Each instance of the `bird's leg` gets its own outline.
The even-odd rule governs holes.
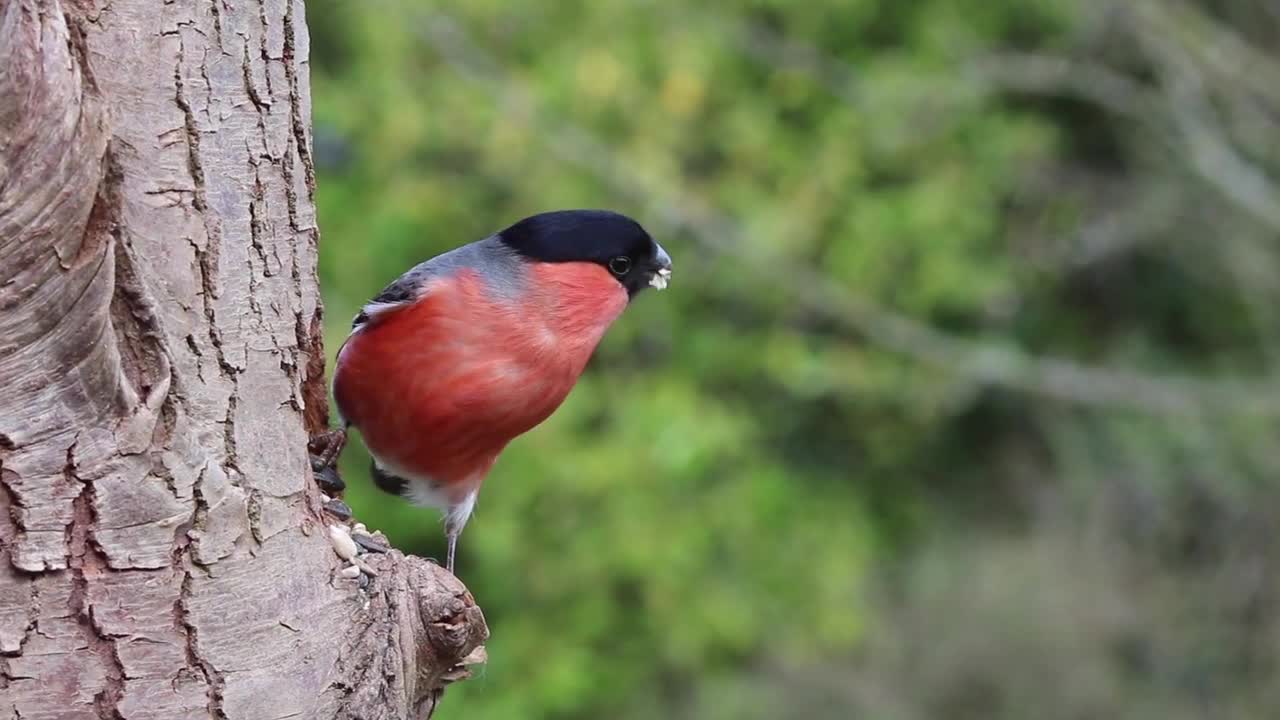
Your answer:
[[[347,424],[339,428],[319,433],[311,437],[308,444],[309,450],[313,453],[314,459],[313,465],[317,466],[317,470],[333,465],[343,450],[347,440]]]
[[[456,550],[458,539],[472,512],[475,504],[479,486],[470,489],[465,496],[458,498],[448,506],[445,516],[445,523],[447,543],[447,562],[446,567],[450,573],[454,573],[454,566]]]
[[[456,546],[462,528],[455,526],[454,523],[448,523],[446,527],[447,547],[447,561],[446,568],[452,575],[454,572]]]
[[[314,478],[321,489],[331,495],[345,490],[345,484],[339,475],[335,466],[335,462],[345,445],[347,437],[346,425],[341,428],[320,433],[311,437],[308,444]]]

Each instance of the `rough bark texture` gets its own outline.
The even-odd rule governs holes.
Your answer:
[[[342,577],[310,471],[305,440],[325,422],[305,26],[301,1],[0,0],[0,718],[397,718],[429,715],[445,683],[466,676],[465,663],[481,659],[485,622],[465,588],[437,566],[395,552],[361,556],[378,575],[369,581]]]

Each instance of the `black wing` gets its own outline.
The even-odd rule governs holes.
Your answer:
[[[464,268],[490,268],[488,276],[500,283],[501,279],[519,277],[509,266],[519,261],[515,253],[494,238],[490,237],[452,250],[421,263],[390,283],[377,295],[369,301],[355,317],[352,324],[353,332],[373,321],[381,314],[398,309],[421,298],[424,289],[430,280],[449,276]],[[497,287],[500,292],[512,292],[511,288]]]
[[[419,290],[426,279],[430,276],[430,272],[418,272],[425,269],[423,265],[419,265],[398,278],[387,286],[368,302],[354,318],[352,324],[353,329],[366,324],[372,316],[383,310],[391,309],[411,302],[417,297]]]

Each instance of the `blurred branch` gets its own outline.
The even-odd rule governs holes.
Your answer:
[[[882,347],[981,383],[992,384],[1079,404],[1121,407],[1156,413],[1191,414],[1202,412],[1280,416],[1280,380],[1270,378],[1251,381],[1216,380],[1185,376],[1148,374],[1124,369],[1087,365],[1056,357],[1032,355],[997,340],[975,341],[950,335],[878,305],[814,270],[761,254],[748,257],[736,255],[761,282],[783,283],[797,301],[861,334]],[[505,70],[499,60],[472,41],[459,24],[442,14],[431,14],[420,25],[423,36],[450,67],[489,90],[503,102],[517,105],[538,125],[539,135],[561,160],[591,172],[623,195],[656,205],[665,223],[685,229],[705,247],[717,253],[730,253],[732,238],[744,236],[744,229],[697,197],[692,190],[649,180],[615,167],[612,150],[590,131],[563,117],[544,117],[533,92],[524,83]]]
[[[1007,52],[987,55],[967,63],[964,69],[979,88],[988,93],[1012,91],[1072,98],[1094,104],[1117,115],[1145,124],[1149,123],[1149,115],[1154,99],[1150,90],[1123,74],[1100,64],[1062,56]]]
[[[848,64],[830,57],[811,45],[794,41],[761,24],[741,21],[716,15],[711,22],[716,28],[727,28],[732,41],[740,51],[771,67],[796,71],[814,79],[834,96],[856,105],[863,102],[856,73]]]
[[[1262,170],[1234,148],[1230,135],[1217,123],[1208,87],[1212,82],[1214,89],[1221,86],[1206,77],[1203,57],[1215,55],[1213,51],[1195,53],[1177,38],[1190,39],[1191,34],[1180,31],[1188,24],[1203,25],[1192,19],[1196,14],[1187,7],[1175,18],[1164,3],[1142,2],[1137,5],[1134,24],[1135,35],[1158,67],[1165,90],[1165,102],[1174,125],[1180,131],[1190,167],[1228,200],[1255,217],[1273,231],[1280,232],[1280,189]],[[1240,42],[1230,45],[1221,42],[1212,50],[1243,46]]]
[[[1184,98],[1166,96],[1098,62],[1034,53],[998,53],[964,63],[961,69],[973,83],[965,89],[988,93],[1013,91],[1073,98],[1089,102],[1143,126],[1169,147],[1172,156],[1181,160],[1225,197],[1276,231],[1280,229],[1280,188],[1223,139],[1228,135],[1207,125],[1202,114],[1190,113]],[[1183,3],[1149,1],[1138,4],[1138,33],[1163,52],[1164,60],[1209,65],[1223,78],[1242,81],[1255,92],[1274,100],[1280,99],[1280,62],[1257,50],[1234,34]],[[740,50],[765,63],[802,72],[819,82],[831,94],[855,105],[863,101],[855,71],[845,63],[810,45],[794,41],[764,26],[718,17],[717,24],[730,28],[730,36]],[[955,93],[960,85],[950,80],[931,84],[927,96],[933,99]],[[1132,21],[1133,12],[1107,13]],[[1168,106],[1168,114],[1157,111],[1160,105]]]
[[[1133,80],[1102,65],[1059,56],[1011,52],[987,55],[963,64],[960,70],[972,81],[971,85],[956,83],[954,77],[922,83],[921,96],[932,98],[963,92],[1006,92],[1011,90],[1071,96],[1100,105],[1117,114],[1141,120],[1150,93]],[[803,74],[816,81],[832,95],[855,105],[863,104],[866,100],[856,72],[849,64],[805,43],[798,42],[762,25],[717,16],[713,21],[716,26],[729,28],[729,37],[739,50],[771,67],[789,69]]]
[[[1225,88],[1233,84],[1271,102],[1280,104],[1280,59],[1255,47],[1234,31],[1189,4],[1176,0],[1146,1],[1134,4],[1140,17],[1156,31],[1184,48],[1197,64],[1214,72]]]
[[[1082,57],[1003,51],[959,64],[970,83],[922,81],[922,97],[934,102],[979,93],[1021,93],[1070,98],[1089,103],[1140,128],[1141,140],[1155,145],[1159,155],[1185,167],[1227,201],[1272,233],[1280,229],[1280,185],[1256,157],[1278,158],[1276,101],[1280,98],[1280,61],[1193,5],[1179,0],[1132,2],[1095,1],[1085,15],[1085,46],[1097,48],[1107,33],[1118,29],[1126,39],[1136,36],[1152,62],[1165,70],[1162,84],[1145,83],[1118,68],[1108,67],[1093,51]],[[1121,210],[1101,211],[1070,238],[1043,243],[1040,261],[1069,260],[1084,265],[1116,249],[1130,247],[1187,221],[1188,195],[1200,206],[1197,187],[1168,188],[1157,182],[1153,194],[1143,182]],[[836,97],[857,105],[868,102],[853,69],[844,61],[810,45],[792,40],[767,27],[718,16],[713,24],[727,28],[738,49],[764,63],[806,73]],[[1273,315],[1275,249],[1269,238],[1248,240],[1258,233],[1215,219],[1212,232],[1193,236],[1201,247],[1208,236],[1229,243],[1218,261],[1236,281],[1251,310],[1260,342],[1273,357],[1280,357]],[[1194,258],[1186,267],[1202,276],[1203,260]],[[1216,116],[1230,111],[1233,116],[1230,128]],[[1213,95],[1224,98],[1224,110],[1216,111]],[[1101,205],[1116,205],[1113,199],[1103,199]],[[1280,16],[1274,3],[1265,6]]]
[[[1153,36],[1151,46],[1160,49],[1167,69],[1178,63],[1181,71],[1168,71],[1169,86],[1162,98],[1120,74],[1093,63],[1082,63],[1058,57],[1023,54],[990,56],[969,65],[974,78],[992,90],[1012,90],[1076,98],[1093,103],[1117,115],[1133,120],[1154,133],[1171,152],[1171,156],[1183,162],[1222,196],[1274,230],[1280,231],[1280,189],[1256,166],[1236,151],[1223,130],[1210,126],[1206,100],[1191,93],[1188,60],[1167,46],[1167,40]],[[1162,113],[1156,110],[1156,100],[1168,110]]]
[[[1126,192],[1107,183],[1104,191],[1112,194],[1111,198],[1091,199],[1099,208],[1069,233],[1036,237],[1035,233],[1028,232],[1029,239],[1021,244],[1026,246],[1029,261],[1042,268],[1058,271],[1092,266],[1154,242],[1156,236],[1188,220],[1177,195],[1169,191]],[[1042,192],[1055,192],[1052,187]]]

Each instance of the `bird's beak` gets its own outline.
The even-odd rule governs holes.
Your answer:
[[[672,273],[672,260],[665,250],[659,245],[655,244],[656,248],[655,263],[656,267],[650,279],[650,286],[658,290],[664,289],[668,286]]]

